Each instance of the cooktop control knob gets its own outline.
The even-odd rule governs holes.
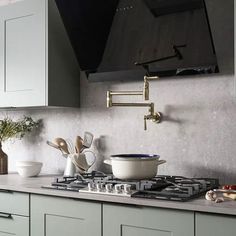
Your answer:
[[[95,186],[94,183],[88,183],[88,191],[94,191],[95,190]]]
[[[115,187],[115,192],[118,193],[122,193],[122,186],[120,184],[116,184]]]
[[[97,183],[96,186],[98,192],[102,192],[104,189],[104,184],[102,183]]]
[[[124,193],[129,194],[131,193],[131,185],[127,184],[124,184]]]
[[[113,185],[111,184],[106,184],[105,186],[106,192],[110,193],[111,192],[113,191]]]

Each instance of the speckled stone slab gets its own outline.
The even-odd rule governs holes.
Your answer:
[[[181,202],[162,200],[156,200],[144,199],[125,197],[121,197],[105,195],[93,194],[88,194],[76,192],[72,192],[59,190],[54,190],[44,189],[40,187],[43,185],[49,185],[56,176],[54,175],[43,175],[38,177],[28,178],[23,178],[16,174],[10,174],[6,175],[0,176],[0,189],[2,189],[28,193],[33,194],[49,195],[50,196],[70,198],[92,201],[107,202],[117,204],[125,204],[141,206],[162,208],[175,209],[190,211],[203,212],[223,214],[232,215],[236,215],[236,201],[231,200],[227,200],[222,203],[217,203],[205,200],[203,197],[189,201],[185,202]]]

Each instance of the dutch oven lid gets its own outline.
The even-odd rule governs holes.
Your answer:
[[[153,159],[151,160],[155,159],[159,159],[160,157],[159,155],[155,154],[117,154],[115,155],[111,155],[111,159],[115,159],[128,160],[135,160],[133,159],[138,160],[136,159],[148,160]]]

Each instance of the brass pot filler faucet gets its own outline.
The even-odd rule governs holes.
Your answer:
[[[155,80],[160,78],[156,76],[151,77],[145,76],[144,77],[144,84],[143,91],[107,91],[107,106],[108,108],[113,106],[128,107],[149,107],[149,113],[146,115],[144,115],[144,130],[147,130],[147,120],[150,120],[156,123],[160,123],[162,118],[162,114],[159,112],[155,112],[154,109],[154,104],[153,102],[149,103],[143,103],[145,102],[137,103],[114,103],[112,100],[112,96],[134,96],[139,95],[143,96],[143,97],[145,101],[149,100],[149,80]]]

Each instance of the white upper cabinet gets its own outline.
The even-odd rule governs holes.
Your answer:
[[[61,18],[54,0],[24,0],[24,1],[0,7],[0,107],[24,107],[47,106],[54,106],[79,107],[79,67],[68,37]]]

